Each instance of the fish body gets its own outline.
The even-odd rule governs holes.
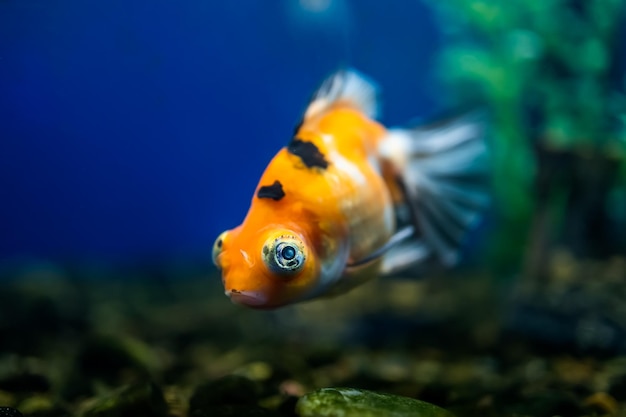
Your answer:
[[[413,265],[438,248],[435,241],[418,237],[419,218],[415,212],[404,228],[398,217],[398,210],[403,206],[410,212],[424,209],[410,204],[412,199],[443,200],[439,197],[415,196],[406,187],[419,191],[421,178],[412,178],[425,174],[422,169],[412,167],[413,161],[429,149],[413,149],[414,133],[405,130],[391,131],[377,121],[377,86],[357,71],[339,71],[327,79],[315,93],[290,142],[273,157],[259,180],[246,217],[240,225],[221,234],[214,244],[213,260],[221,272],[226,294],[235,302],[255,308],[271,309],[322,296],[344,292],[375,276],[388,274],[400,267]],[[457,242],[450,244],[439,242],[441,250],[456,251]],[[421,146],[433,138],[423,138]],[[476,132],[471,132],[471,141],[475,140]]]

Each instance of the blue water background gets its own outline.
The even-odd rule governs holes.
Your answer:
[[[431,11],[417,0],[367,0],[333,1],[326,13],[312,13],[295,0],[180,1],[158,0],[5,0],[0,2],[0,260],[102,261],[110,264],[210,258],[210,248],[218,232],[239,224],[246,212],[255,186],[269,159],[288,141],[313,89],[331,72],[341,66],[352,65],[377,80],[383,91],[383,122],[393,125],[437,111],[443,94],[434,77],[436,55],[442,41]]]

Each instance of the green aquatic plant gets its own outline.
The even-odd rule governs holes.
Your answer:
[[[624,237],[614,232],[619,224],[624,227],[626,198],[624,161],[626,157],[626,97],[623,92],[624,75],[620,63],[623,33],[619,31],[624,21],[624,2],[620,0],[454,0],[443,2],[431,0],[449,40],[441,55],[439,73],[443,81],[454,92],[453,101],[487,103],[493,114],[494,129],[492,134],[494,192],[499,216],[498,231],[494,239],[493,261],[495,265],[518,268],[524,260],[528,274],[537,277],[543,275],[549,249],[558,243],[580,257],[606,256],[624,248]]]

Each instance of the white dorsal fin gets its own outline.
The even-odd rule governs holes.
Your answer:
[[[378,87],[374,82],[362,74],[353,69],[346,69],[335,72],[324,81],[313,95],[304,115],[305,120],[320,114],[329,109],[334,104],[338,102],[346,102],[351,104],[369,117],[374,119],[378,117]]]

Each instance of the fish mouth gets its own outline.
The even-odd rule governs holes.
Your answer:
[[[226,296],[228,296],[233,303],[257,308],[265,306],[267,303],[267,297],[257,292],[243,291],[234,290],[234,289],[225,291]]]

